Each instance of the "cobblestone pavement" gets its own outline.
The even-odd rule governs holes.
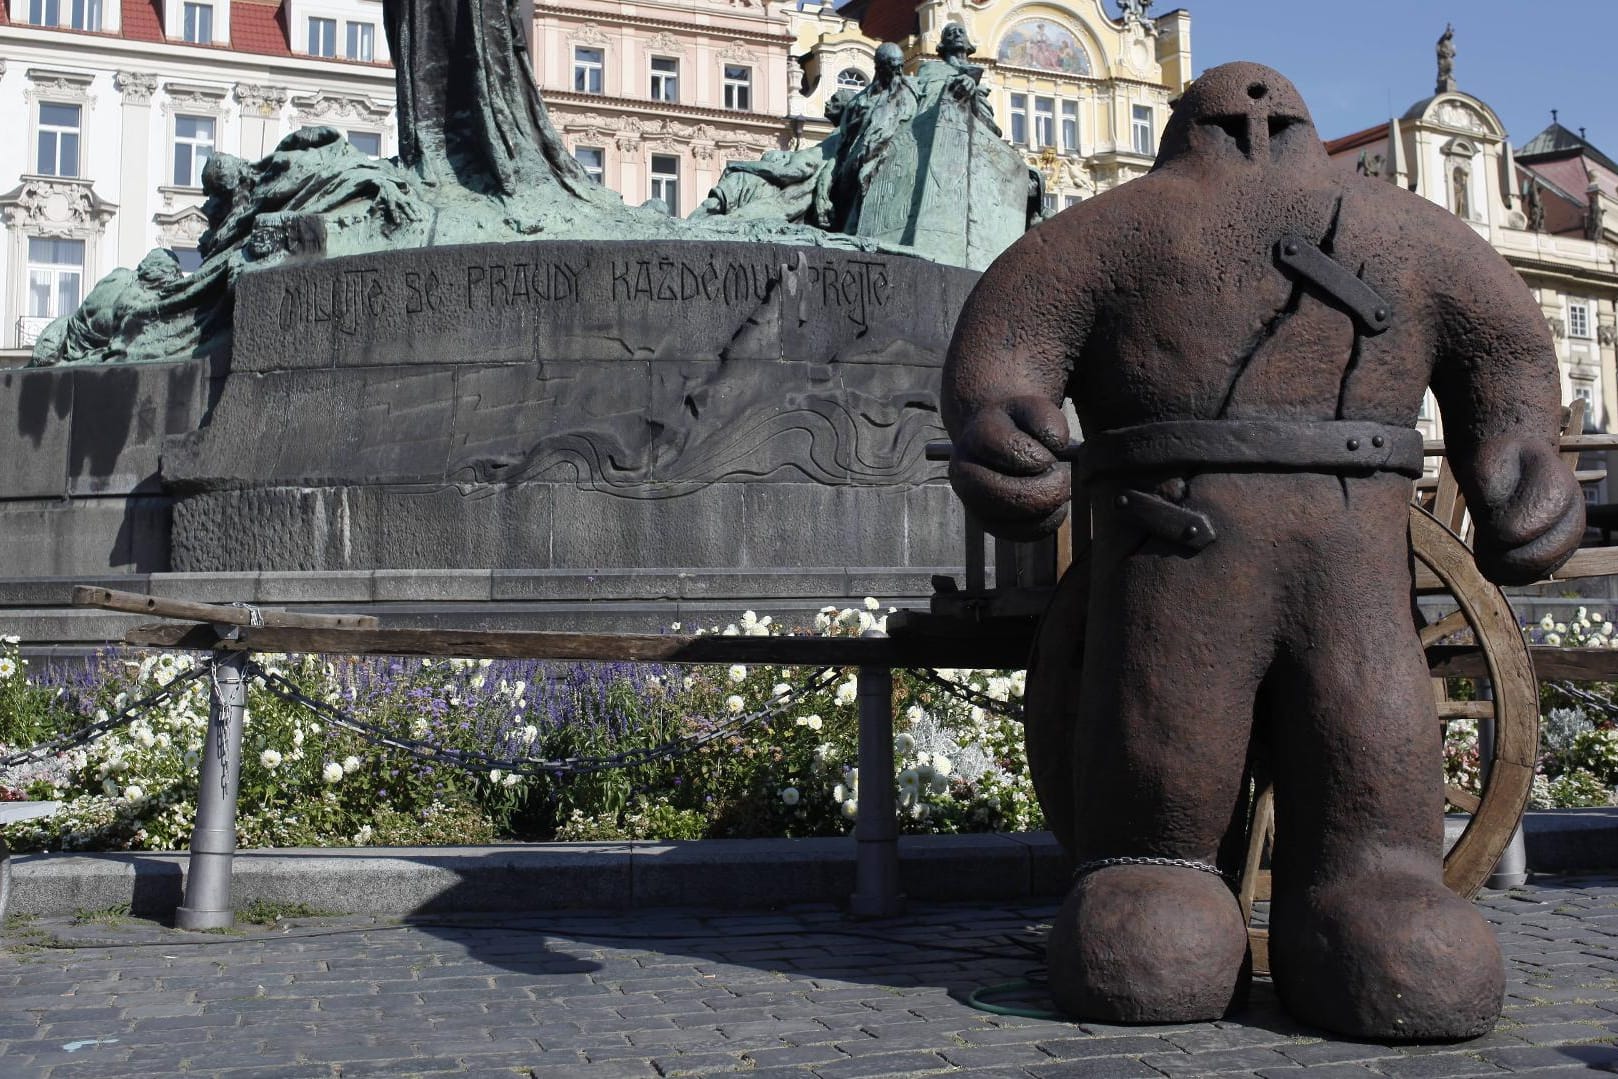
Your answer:
[[[1480,900],[1500,929],[1510,971],[1506,1017],[1495,1034],[1460,1046],[1391,1047],[1323,1039],[1286,1019],[1266,982],[1258,982],[1245,1009],[1223,1022],[1148,1029],[991,1015],[965,1002],[973,990],[1023,978],[1039,966],[1042,927],[1055,905],[916,904],[902,920],[857,924],[824,907],[754,915],[689,912],[465,918],[401,923],[351,915],[297,918],[232,934],[184,933],[112,914],[8,925],[0,958],[0,1076],[324,1076],[465,1074],[549,1077],[708,1075],[742,1070],[756,1079],[792,1075],[833,1079],[951,1072],[991,1077],[1257,1075],[1475,1076],[1521,1071],[1618,1070],[1618,877],[1556,880]]]

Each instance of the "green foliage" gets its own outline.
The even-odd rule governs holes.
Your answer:
[[[294,918],[310,918],[331,916],[335,912],[320,910],[301,902],[296,903],[280,902],[263,899],[254,899],[240,906],[236,912],[236,921],[240,923],[273,926],[280,922]]]
[[[812,672],[767,665],[729,667],[353,659],[260,655],[259,664],[309,697],[401,740],[429,747],[424,758],[379,745],[251,682],[242,744],[237,842],[244,847],[478,844],[503,839],[675,839],[725,836],[838,835],[852,829],[858,792],[856,683],[851,671],[807,689]],[[0,773],[0,789],[65,802],[56,817],[7,826],[4,837],[18,849],[179,849],[187,844],[196,813],[197,775],[209,718],[207,679],[197,679],[90,745]],[[1042,822],[1028,782],[1019,722],[971,705],[913,672],[895,672],[897,786],[909,832],[1038,828]],[[105,657],[91,672],[25,671],[10,641],[8,677],[0,682],[0,743],[12,747],[68,731],[141,700],[193,668],[190,656]],[[445,757],[453,751],[536,761],[642,754],[673,743],[683,751],[630,766],[571,775],[469,769]],[[1011,711],[1022,694],[1022,673],[946,670],[942,675]],[[815,631],[828,636],[856,634],[885,618],[873,599],[857,610],[823,609]],[[779,629],[748,611],[737,623],[705,632],[765,636]]]

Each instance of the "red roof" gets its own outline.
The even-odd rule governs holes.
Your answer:
[[[159,42],[164,40],[161,11],[161,0],[122,0],[121,11],[121,36],[126,39]]]
[[[839,14],[856,19],[865,35],[875,40],[899,42],[919,31],[918,7],[917,0],[854,0],[839,7]]]
[[[231,13],[231,45],[235,50],[270,55],[291,55],[287,30],[282,14],[283,8],[280,0],[232,0]]]
[[[1387,137],[1389,126],[1386,122],[1335,139],[1326,141],[1324,145],[1329,157],[1364,146]]]

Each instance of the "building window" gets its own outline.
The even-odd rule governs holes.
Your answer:
[[[1061,105],[1061,149],[1065,152],[1077,152],[1079,147],[1078,122],[1078,109],[1077,102],[1071,101],[1063,101]]]
[[[1132,145],[1135,153],[1146,156],[1154,155],[1155,147],[1153,109],[1149,106],[1135,105],[1132,109]]]
[[[651,158],[651,197],[662,201],[668,208],[672,216],[679,216],[679,160],[677,156],[653,154]]]
[[[1568,300],[1568,333],[1570,338],[1588,339],[1592,336],[1591,331],[1590,309],[1588,303],[1584,301]]]
[[[849,68],[841,71],[837,77],[836,82],[837,88],[858,91],[864,90],[869,84],[868,77],[858,69]]]
[[[347,22],[346,27],[346,44],[345,55],[347,59],[365,62],[374,62],[375,25],[367,22]]]
[[[1058,212],[1058,195],[1049,191],[1041,195],[1041,205],[1042,211],[1046,216],[1053,215]]]
[[[574,50],[574,90],[581,93],[600,94],[604,92],[604,53],[602,49],[576,46]]]
[[[76,105],[41,102],[39,106],[37,153],[37,174],[46,176],[75,177],[80,175],[79,149],[81,108]]]
[[[79,307],[84,271],[85,244],[84,240],[30,237],[28,241],[28,309],[30,318],[54,318],[71,313]]]
[[[57,27],[65,25],[78,30],[97,32],[103,29],[103,0],[68,0],[69,20],[64,24],[62,17],[63,5],[61,0],[28,0],[28,22],[35,25]]]
[[[102,0],[73,0],[71,12],[71,28],[85,31],[98,32],[102,30]]]
[[[737,111],[749,111],[751,107],[751,83],[752,67],[726,64],[723,70],[723,92],[725,108]]]
[[[1069,194],[1063,197],[1063,205],[1064,209],[1078,205],[1081,201],[1081,196]]]
[[[593,147],[579,147],[574,150],[574,157],[580,164],[587,175],[598,184],[604,184],[605,152],[603,148]]]
[[[1016,145],[1026,145],[1028,141],[1028,134],[1027,95],[1014,93],[1009,97],[1010,105],[1009,111],[1010,121],[1010,141]]]
[[[176,115],[175,123],[173,185],[181,187],[200,188],[203,167],[214,146],[216,120],[211,117]]]
[[[184,41],[194,43],[213,43],[213,8],[211,4],[186,2],[182,8],[182,36]]]
[[[650,63],[650,96],[652,100],[671,103],[679,101],[678,80],[678,59],[663,57],[652,57]]]
[[[1036,147],[1055,146],[1056,142],[1055,131],[1055,100],[1049,97],[1035,97],[1034,102],[1034,129],[1035,143]]]
[[[308,53],[313,56],[336,57],[336,34],[337,24],[335,19],[311,17],[307,20],[308,32]]]
[[[375,131],[351,130],[347,132],[347,140],[355,149],[371,158],[375,159],[381,157],[381,134]]]
[[[195,247],[175,247],[170,249],[179,265],[181,271],[185,274],[191,274],[200,268],[203,260],[199,249]]]

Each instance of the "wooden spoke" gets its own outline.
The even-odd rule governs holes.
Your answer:
[[[1445,798],[1447,803],[1454,806],[1463,812],[1476,814],[1481,806],[1481,797],[1454,784],[1448,784],[1445,788]]]
[[[1421,644],[1425,648],[1468,627],[1464,611],[1457,610],[1434,623],[1420,629],[1419,633]]]
[[[1448,700],[1438,703],[1438,713],[1441,721],[1460,718],[1477,719],[1493,718],[1495,714],[1495,703],[1491,701],[1453,701]]]

